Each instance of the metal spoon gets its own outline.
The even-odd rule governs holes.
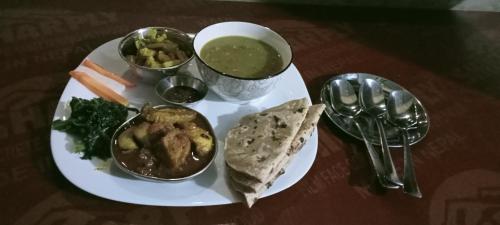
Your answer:
[[[414,98],[411,94],[406,91],[398,90],[390,93],[388,100],[388,109],[389,119],[395,124],[402,130],[403,141],[404,151],[404,164],[403,187],[403,191],[408,194],[418,198],[422,197],[416,178],[413,163],[412,156],[410,151],[409,142],[410,142],[409,137],[408,129],[417,123],[416,115],[416,111],[414,102]]]
[[[357,119],[361,111],[360,105],[358,103],[358,99],[353,87],[349,82],[343,79],[338,79],[330,82],[329,94],[330,94],[331,105],[334,110],[340,114],[349,118],[351,118],[357,127],[366,145],[372,165],[374,169],[379,182],[383,187],[390,188],[398,188],[398,186],[387,182],[385,176],[384,169],[380,161],[380,159],[377,153],[374,149],[372,145],[368,140],[364,130],[362,128]]]
[[[391,156],[388,145],[384,127],[382,123],[383,118],[387,111],[384,94],[381,84],[377,81],[373,79],[365,79],[362,83],[359,90],[360,100],[361,105],[364,111],[371,115],[374,119],[376,123],[378,129],[382,151],[383,164],[385,169],[386,179],[390,182],[402,186],[403,184],[398,177]]]

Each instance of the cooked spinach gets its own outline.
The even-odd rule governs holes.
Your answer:
[[[111,138],[114,132],[127,118],[128,112],[128,108],[119,104],[107,101],[101,98],[95,98],[90,100],[73,97],[70,102],[71,114],[67,120],[55,120],[52,125],[53,129],[63,131],[76,137],[75,150],[84,152],[83,153],[82,159],[90,159],[93,157],[97,157],[102,159],[106,159],[110,157],[110,149],[109,149]]]

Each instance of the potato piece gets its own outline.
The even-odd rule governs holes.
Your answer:
[[[139,55],[146,57],[151,57],[155,55],[156,53],[156,51],[152,49],[146,48],[143,48],[139,49]]]
[[[134,42],[134,44],[136,48],[136,49],[140,49],[145,47],[145,45],[144,41],[140,39],[136,39]]]
[[[133,128],[133,137],[138,141],[144,146],[148,146],[150,145],[149,140],[148,127],[149,129],[150,125],[148,122],[142,122],[142,123],[138,125]]]
[[[166,40],[167,40],[167,35],[166,33],[162,33],[162,34],[157,35],[154,41],[157,42],[162,42]]]
[[[162,64],[163,67],[170,67],[176,65],[180,63],[180,60],[172,60],[164,62]]]
[[[197,126],[195,123],[189,122],[190,123],[185,123],[181,124],[181,126],[189,137],[191,141],[195,144],[196,147],[195,150],[198,155],[203,156],[209,153],[212,149],[214,144],[213,143],[213,138],[208,131],[205,130]]]
[[[160,68],[162,67],[160,63],[157,62],[153,56],[148,56],[146,60],[145,65],[152,68]]]
[[[135,142],[133,138],[133,128],[128,128],[119,135],[117,141],[118,141],[118,145],[121,149],[126,150],[135,150],[139,148],[137,144]]]

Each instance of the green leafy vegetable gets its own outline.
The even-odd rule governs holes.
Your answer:
[[[53,121],[52,128],[58,130],[63,131],[76,137],[75,148],[83,153],[82,159],[90,159],[95,156],[102,159],[106,159],[110,157],[110,151],[109,149],[111,138],[114,132],[127,118],[128,110],[125,106],[115,103],[107,101],[101,98],[95,98],[90,100],[73,97],[70,103],[71,113],[70,118],[66,120],[59,120]]]

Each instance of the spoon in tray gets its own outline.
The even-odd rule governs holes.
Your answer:
[[[400,187],[388,182],[385,178],[385,173],[384,168],[380,161],[379,155],[375,150],[372,145],[368,140],[364,130],[358,121],[359,114],[361,113],[361,108],[358,103],[358,99],[353,87],[347,80],[341,79],[331,80],[329,87],[329,92],[331,104],[332,108],[338,113],[346,117],[351,118],[354,123],[358,129],[364,141],[368,151],[369,156],[377,178],[379,182],[383,187],[388,188],[394,189]]]
[[[402,134],[404,151],[404,163],[403,186],[403,191],[408,194],[415,197],[420,198],[422,197],[416,178],[412,157],[409,144],[410,142],[408,129],[415,125],[417,123],[415,103],[414,105],[415,98],[409,92],[400,90],[390,92],[388,100],[388,112],[390,121],[400,128]]]
[[[373,79],[365,79],[361,84],[359,91],[360,101],[363,111],[371,115],[371,117],[375,120],[378,130],[382,152],[383,165],[385,170],[386,179],[390,182],[402,187],[403,184],[398,177],[389,149],[387,142],[384,125],[383,125],[382,121],[387,112],[387,110],[383,88],[379,82]]]

